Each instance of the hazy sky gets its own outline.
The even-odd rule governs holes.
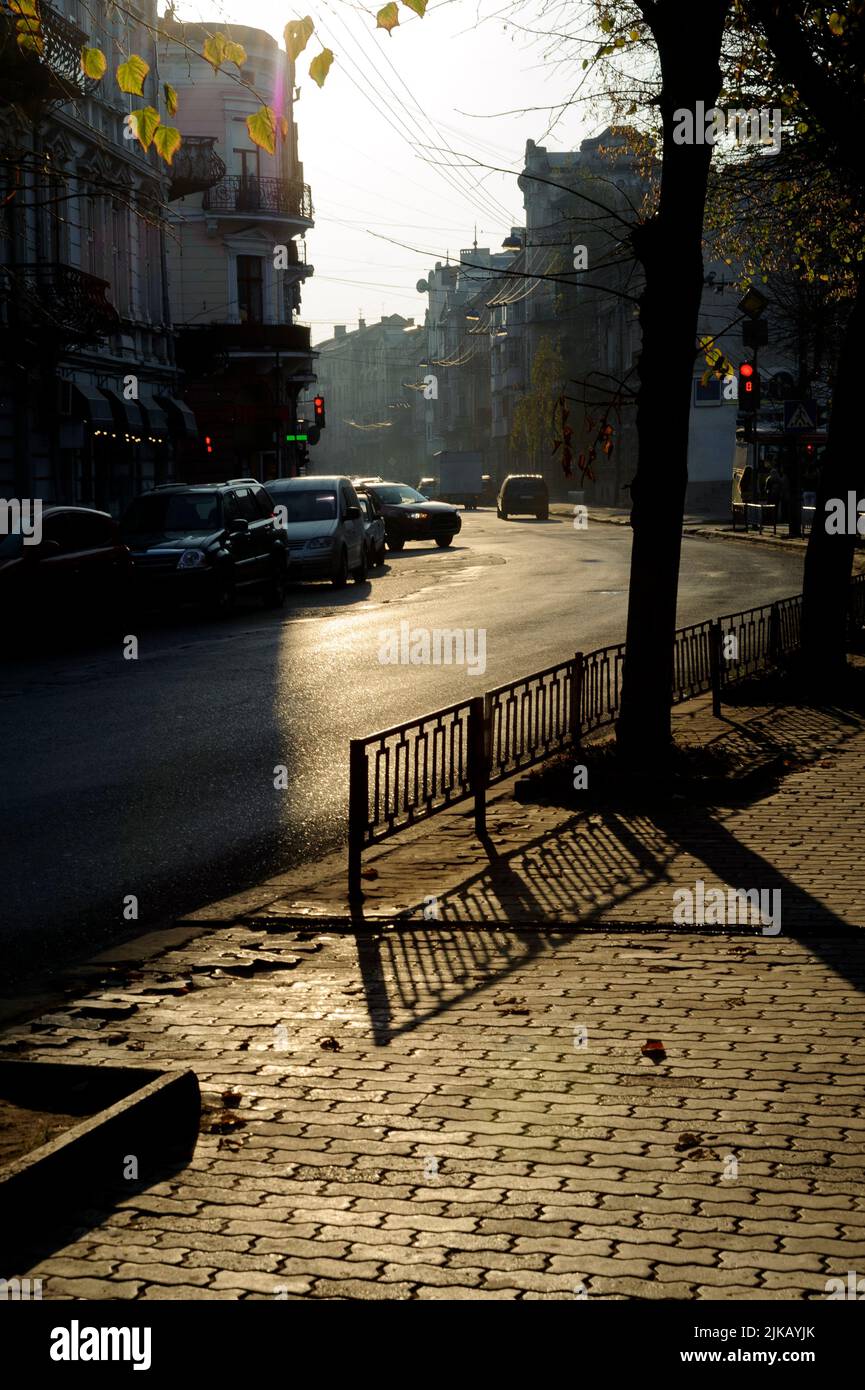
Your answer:
[[[300,10],[269,0],[180,1],[179,18],[218,24],[237,22],[268,30],[281,41],[285,22],[310,12],[323,43],[334,51],[335,61],[321,91],[307,75],[309,60],[321,47],[314,35],[297,66],[301,97],[294,108],[306,181],[311,184],[317,224],[307,239],[307,255],[316,272],[304,285],[301,320],[311,324],[313,342],[332,336],[332,325],[398,313],[422,323],[425,303],[415,284],[438,261],[472,245],[476,223],[478,244],[498,251],[511,225],[522,223],[522,200],[515,176],[467,166],[472,158],[520,172],[527,137],[558,150],[577,148],[580,140],[599,131],[604,123],[581,106],[568,110],[545,139],[552,114],[527,109],[563,100],[578,83],[580,72],[544,57],[544,42],[507,23],[511,7],[492,0],[432,0],[423,21],[401,4],[400,25],[391,36],[375,28],[376,4],[364,9],[349,0],[312,0]],[[532,27],[538,7],[528,0],[518,16],[522,25]],[[494,117],[494,113],[525,110],[525,114]],[[384,235],[417,251],[379,239]]]

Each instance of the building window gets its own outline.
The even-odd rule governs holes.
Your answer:
[[[238,307],[240,322],[263,323],[263,261],[261,257],[241,255],[237,257]]]

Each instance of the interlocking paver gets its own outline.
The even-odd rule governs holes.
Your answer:
[[[491,864],[458,807],[367,857],[380,876],[366,881],[372,906],[425,885],[440,898],[443,921],[399,920],[350,931],[332,929],[315,904],[340,901],[342,859],[280,876],[266,917],[286,915],[283,931],[253,915],[193,939],[166,934],[166,949],[122,984],[139,1009],[124,1025],[137,1064],[155,1067],[193,1065],[211,1107],[229,1084],[239,1090],[241,1128],[228,1137],[202,1132],[192,1164],[110,1210],[82,1214],[65,1244],[21,1273],[44,1278],[44,1298],[220,1298],[576,1299],[582,1285],[590,1299],[804,1299],[825,1297],[826,1279],[865,1265],[865,1050],[860,1039],[865,936],[832,936],[831,925],[863,926],[865,877],[860,835],[865,736],[861,723],[831,711],[735,711],[762,737],[781,732],[798,754],[797,770],[762,800],[709,812],[674,806],[663,813],[585,816],[491,797],[488,825],[503,854]],[[744,873],[784,887],[784,931],[778,936],[670,930],[673,885],[737,883]],[[72,994],[52,1010],[53,1033],[14,1024],[2,1038],[28,1055],[117,1064],[110,1023],[82,1029]],[[193,969],[226,950],[297,957],[295,969],[240,978]],[[197,981],[187,995],[148,995],[158,973]],[[647,1038],[662,1038],[667,1054],[656,1065],[640,1051]],[[562,924],[592,913],[594,930],[577,935]],[[708,730],[704,705],[676,715]],[[805,756],[832,747],[831,769]],[[311,918],[300,930],[290,914],[301,905]],[[275,1046],[276,1023],[287,1029],[288,1050]],[[588,1029],[587,1048],[573,1046],[577,1026]]]

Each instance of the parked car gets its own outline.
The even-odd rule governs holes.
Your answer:
[[[374,510],[371,498],[367,494],[359,493],[358,499],[362,512],[366,536],[367,556],[368,568],[379,567],[385,564],[385,549],[386,533],[384,519],[379,513]]]
[[[41,515],[41,537],[38,544],[31,543],[19,532],[0,535],[0,608],[2,631],[15,639],[38,639],[42,634],[80,629],[115,629],[121,625],[130,607],[132,560],[128,546],[123,543],[116,520],[103,511],[80,507],[44,506]]]
[[[329,579],[336,589],[345,587],[350,573],[357,584],[367,579],[367,543],[364,519],[357,492],[348,477],[337,476],[306,476],[269,481],[268,489],[277,507],[285,508],[284,531],[289,553],[289,577],[303,580]]]
[[[134,499],[121,520],[121,535],[132,551],[137,592],[143,603],[166,604],[200,603],[217,614],[231,611],[239,592],[261,591],[270,606],[279,607],[284,603],[287,583],[287,547],[284,533],[277,527],[273,502],[266,490],[254,479],[237,479],[224,483],[161,486]]]
[[[374,506],[385,522],[387,545],[391,551],[401,551],[407,541],[435,540],[436,545],[442,548],[448,547],[463,525],[457,508],[447,504],[429,500],[419,491],[403,483],[381,482],[364,484],[362,490],[373,499]]]
[[[511,515],[532,514],[540,520],[547,520],[549,516],[549,496],[546,482],[541,474],[514,474],[505,478],[497,498],[497,517],[507,520]]]

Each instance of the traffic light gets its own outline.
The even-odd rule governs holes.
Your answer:
[[[210,455],[213,453],[213,447],[212,440],[211,436],[206,435],[204,439],[207,454]]]
[[[760,379],[753,362],[743,362],[738,369],[738,403],[740,412],[756,412],[760,405]]]
[[[325,398],[321,395],[317,395],[314,399],[314,424],[320,428],[324,428],[326,423],[325,412]]]

